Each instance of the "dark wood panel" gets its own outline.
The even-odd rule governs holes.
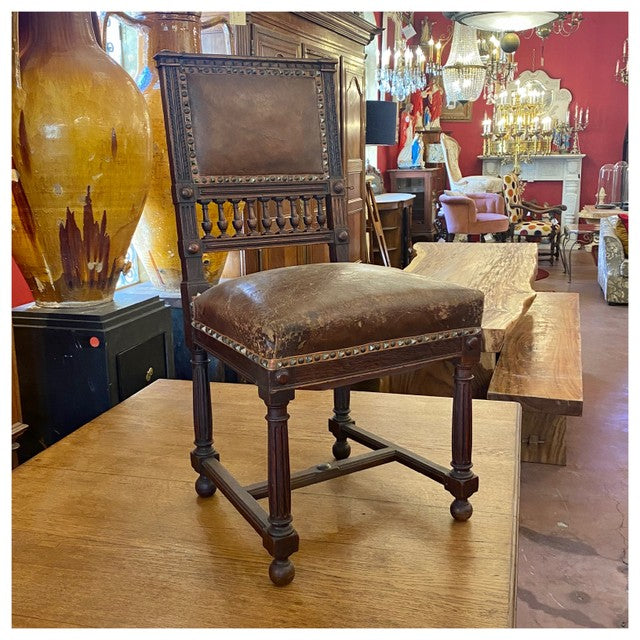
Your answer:
[[[298,58],[302,56],[301,47],[301,43],[293,41],[285,35],[256,24],[252,24],[252,55],[258,56],[269,57]]]
[[[251,55],[262,56],[320,58],[339,60],[339,70],[336,78],[338,119],[340,124],[343,168],[347,185],[347,215],[351,241],[349,258],[354,261],[366,260],[364,208],[364,122],[365,118],[364,71],[364,46],[379,30],[354,14],[345,12],[329,13],[253,12],[247,14],[248,26],[235,28],[238,51],[250,51]],[[287,265],[329,260],[328,249],[321,246],[308,246],[295,252],[281,249],[266,250],[246,256],[247,272]]]

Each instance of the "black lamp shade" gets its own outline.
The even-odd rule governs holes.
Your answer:
[[[368,101],[366,103],[366,131],[365,140],[366,144],[379,145],[395,145],[397,142],[398,117],[397,112],[397,103],[392,101]]]

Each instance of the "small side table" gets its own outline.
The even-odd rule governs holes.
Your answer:
[[[408,193],[385,193],[374,196],[379,211],[384,234],[388,249],[391,267],[403,268],[408,265],[412,258],[412,238],[411,234],[413,203],[416,195]],[[378,263],[379,253],[376,246],[372,246],[373,259],[375,263],[382,264],[381,259]]]
[[[590,224],[582,223],[580,224],[571,224],[565,225],[560,241],[561,247],[560,256],[564,267],[564,271],[568,276],[568,281],[571,282],[572,278],[572,254],[577,245],[578,248],[592,244],[599,231],[599,224]]]

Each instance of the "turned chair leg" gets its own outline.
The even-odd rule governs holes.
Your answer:
[[[472,516],[473,509],[467,498],[477,489],[477,480],[471,470],[472,466],[472,389],[471,384],[473,379],[472,364],[479,359],[479,338],[473,337],[467,341],[466,349],[470,356],[463,356],[455,366],[452,426],[452,456],[450,476],[455,479],[462,481],[454,494],[455,498],[450,507],[451,514],[457,521],[466,521]],[[476,482],[475,486],[469,481],[475,478]]]
[[[288,557],[298,549],[298,535],[292,525],[290,473],[288,436],[288,420],[287,405],[294,396],[294,390],[270,394],[260,388],[259,392],[267,408],[268,442],[268,480],[269,526],[265,534],[264,541],[265,546],[273,558],[269,570],[270,579],[278,586],[285,586],[293,580],[295,573],[295,567]]]
[[[351,447],[343,430],[343,425],[355,425],[354,421],[350,418],[350,386],[334,388],[334,402],[333,417],[329,419],[329,429],[336,439],[336,441],[333,445],[332,452],[336,460],[344,459],[348,458],[351,452]]]
[[[204,459],[214,457],[219,459],[219,455],[213,447],[213,428],[211,406],[210,387],[208,377],[209,358],[207,352],[195,345],[192,351],[192,372],[193,414],[195,438],[195,448],[192,453],[192,461],[196,470],[200,472],[199,463]],[[215,484],[201,472],[195,484],[196,491],[199,496],[204,498],[212,496],[216,490]]]

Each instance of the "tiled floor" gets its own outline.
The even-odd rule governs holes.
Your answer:
[[[584,399],[583,417],[569,417],[567,427],[567,463],[565,467],[522,462],[521,487],[517,628],[557,627],[564,628],[626,627],[628,618],[628,537],[627,532],[628,516],[628,443],[627,306],[607,306],[597,282],[596,268],[589,253],[581,251],[573,255],[573,283],[568,283],[560,265],[540,264],[551,276],[536,283],[536,290],[578,292],[580,297]]]

